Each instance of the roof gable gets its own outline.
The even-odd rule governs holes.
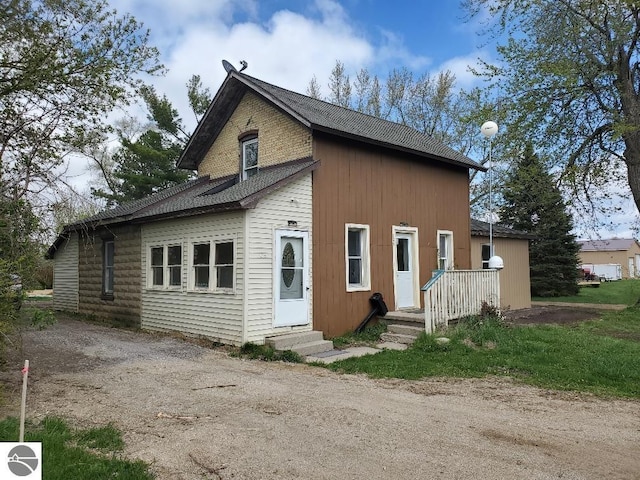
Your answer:
[[[189,141],[178,162],[178,167],[195,169],[202,160],[246,92],[251,91],[312,130],[325,132],[334,135],[417,155],[426,158],[467,168],[486,170],[482,166],[430,136],[421,133],[407,126],[378,118],[284,89],[232,70],[224,81]]]

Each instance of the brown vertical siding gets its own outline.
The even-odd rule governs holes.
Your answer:
[[[134,325],[140,325],[141,303],[141,239],[139,226],[123,226],[100,230],[96,232],[83,233],[79,239],[79,300],[78,311],[81,313],[121,320]],[[102,299],[102,235],[113,235],[114,241],[114,292],[112,300]]]
[[[436,266],[437,230],[452,230],[454,235],[454,258],[456,268],[470,268],[470,225],[468,171],[464,168],[453,167],[387,150],[329,138],[315,134],[314,139],[314,158],[321,161],[321,165],[313,174],[313,213],[314,329],[321,329],[328,336],[335,336],[354,329],[370,310],[368,299],[375,292],[381,292],[390,308],[394,307],[392,227],[405,223],[418,229],[420,269],[419,280],[421,285],[427,282]],[[371,278],[371,292],[347,292],[345,274],[345,223],[365,224],[370,226]]]
[[[525,239],[501,238],[494,237],[494,251],[504,260],[504,268],[500,273],[501,308],[514,310],[531,307],[529,260],[529,241]],[[471,241],[471,269],[482,269],[482,244],[489,244],[489,236],[472,236]]]

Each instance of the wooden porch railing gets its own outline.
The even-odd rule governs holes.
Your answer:
[[[500,299],[499,272],[495,270],[439,270],[434,272],[433,278],[422,288],[424,292],[425,318],[425,328],[427,333],[431,333],[439,326],[446,326],[449,320],[457,319],[470,315],[479,314],[483,302],[499,307]]]

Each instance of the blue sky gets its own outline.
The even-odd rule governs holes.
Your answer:
[[[342,61],[352,78],[362,67],[384,79],[392,69],[406,67],[416,75],[449,70],[455,74],[460,87],[467,88],[481,82],[469,72],[469,66],[476,65],[478,60],[496,61],[495,46],[476,35],[480,28],[479,21],[465,22],[459,0],[307,0],[108,0],[121,13],[130,13],[150,31],[152,44],[158,48],[167,71],[166,76],[147,79],[162,94],[166,94],[179,111],[189,129],[195,128],[195,119],[188,109],[185,84],[192,74],[198,74],[214,94],[226,76],[220,61],[226,59],[239,68],[240,59],[248,61],[248,74],[303,94],[314,74],[326,96],[329,75],[337,60]],[[624,225],[615,232],[603,231],[602,236],[618,235],[631,236],[629,226],[635,214],[635,205],[630,201],[625,204],[621,220]],[[86,186],[87,164],[79,161],[70,168],[73,184]],[[144,118],[142,108],[133,112]]]

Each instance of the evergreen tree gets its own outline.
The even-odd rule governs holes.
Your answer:
[[[542,161],[534,151],[532,145],[528,144],[513,170],[506,178],[503,193],[504,202],[499,213],[502,224],[511,228],[528,232],[535,236],[530,242],[530,269],[531,293],[535,296],[557,296],[574,295],[578,293],[577,276],[578,253],[579,247],[571,233],[573,222],[559,189]]]
[[[153,125],[135,140],[127,138],[121,133],[120,137],[121,146],[112,156],[102,159],[94,158],[104,175],[109,191],[101,189],[93,189],[92,196],[106,199],[109,207],[126,202],[143,198],[163,189],[183,182],[190,177],[190,173],[177,168],[176,163],[182,150],[188,141],[189,135],[177,111],[165,95],[160,97],[152,87],[144,87],[141,92],[149,113],[148,119]],[[203,87],[199,76],[194,75],[187,84],[187,93],[191,109],[198,120],[205,112],[212,98],[209,89]]]

